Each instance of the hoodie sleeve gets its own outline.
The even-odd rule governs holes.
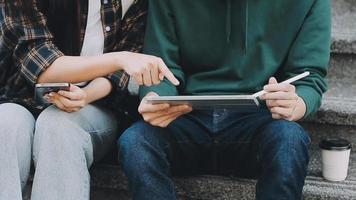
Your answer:
[[[315,0],[305,20],[295,41],[291,48],[283,73],[286,77],[284,78],[289,78],[305,71],[310,71],[311,75],[306,78],[295,83],[296,87],[297,93],[305,102],[307,107],[307,111],[304,117],[306,117],[316,112],[320,106],[322,95],[327,89],[327,84],[325,79],[327,72],[328,64],[330,56],[331,30],[331,15],[330,0]]]
[[[179,48],[177,44],[177,36],[174,23],[174,16],[172,12],[170,0],[149,0],[149,6],[148,19],[145,39],[144,48],[143,52],[147,54],[156,56],[162,58],[166,64],[180,82],[180,87],[184,87],[184,74],[179,64]],[[178,91],[176,87],[165,78],[160,84],[155,86],[149,87],[140,87],[140,97],[143,98],[146,94],[150,92],[154,92],[161,96],[167,96],[178,95]]]

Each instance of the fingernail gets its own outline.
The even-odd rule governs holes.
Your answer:
[[[49,100],[49,96],[47,94],[42,97],[46,100]]]
[[[53,97],[54,95],[52,92],[48,94],[48,96]]]
[[[175,82],[174,80],[174,85],[178,86],[180,83],[177,79]]]

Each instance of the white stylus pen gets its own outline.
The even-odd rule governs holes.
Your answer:
[[[308,72],[305,72],[289,79],[284,81],[278,84],[290,84],[296,81],[308,76],[309,74],[310,76],[310,72],[306,71]],[[253,95],[254,97],[258,97],[263,95],[267,93],[267,92],[263,90],[254,94]]]

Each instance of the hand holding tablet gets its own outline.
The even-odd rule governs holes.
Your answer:
[[[259,107],[259,101],[256,99],[266,93],[264,90],[251,95],[225,95],[203,96],[152,96],[146,98],[147,102],[151,104],[159,104],[166,103],[172,105],[191,105],[194,109],[209,108],[238,108],[255,107]],[[311,73],[307,72],[296,76],[278,84],[290,84],[307,76]]]
[[[189,105],[196,109],[213,108],[211,107],[218,108],[230,108],[245,107],[243,108],[250,107],[258,107],[259,105],[257,98],[251,95],[217,95],[215,96],[154,96],[146,98],[147,102],[151,104],[162,104],[166,103],[172,105]]]

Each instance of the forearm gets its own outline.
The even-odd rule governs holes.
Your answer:
[[[63,82],[75,83],[92,80],[99,77],[102,77],[119,70],[123,70],[120,61],[124,58],[121,52],[116,53],[111,53],[98,56],[85,57],[75,56],[63,56],[54,61],[50,67],[39,76],[38,83]]]
[[[89,104],[96,101],[101,99],[109,95],[112,89],[112,86],[109,80],[105,78],[101,77],[99,78],[97,78],[92,81],[84,88],[82,89],[86,92],[87,96],[86,99],[86,103]]]

